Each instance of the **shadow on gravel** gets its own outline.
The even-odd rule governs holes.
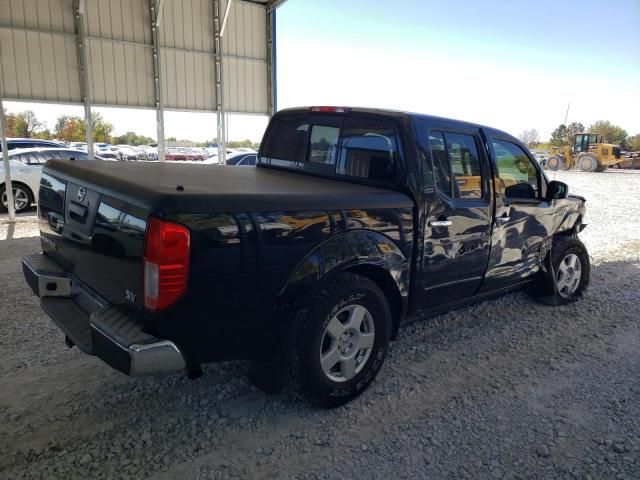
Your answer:
[[[525,321],[530,328],[532,320],[540,321],[528,333],[536,336],[541,328],[571,327],[571,320],[579,321],[588,312],[598,315],[614,312],[608,306],[635,297],[640,280],[640,264],[627,261],[602,262],[592,267],[592,284],[581,301],[561,307],[551,307],[539,304],[525,292],[516,292],[471,306],[420,320],[401,330],[399,338],[391,346],[390,360],[395,363],[406,361],[410,363],[412,349],[429,349],[430,345],[437,346],[438,350],[455,350],[457,343],[465,342],[474,336],[489,337],[505,329],[518,329],[518,324]],[[228,416],[238,418],[242,416],[242,402],[238,403],[238,398],[247,395],[251,401],[277,402],[280,407],[298,408],[312,408],[301,402],[290,400],[287,395],[270,395],[262,393],[250,385],[246,377],[247,362],[228,362],[204,366],[204,377],[192,382],[182,375],[139,379],[128,379],[114,372],[112,376],[125,380],[114,385],[107,383],[90,392],[76,393],[72,400],[85,407],[78,410],[105,417],[127,405],[118,413],[131,416],[146,415],[150,410],[159,409],[153,415],[154,421],[175,416],[177,410],[190,421],[200,419],[212,410],[224,410]]]

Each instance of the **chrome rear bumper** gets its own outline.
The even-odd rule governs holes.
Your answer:
[[[35,254],[23,257],[22,262],[25,279],[34,292],[40,299],[42,308],[65,334],[69,344],[75,345],[84,352],[98,357],[114,368],[130,376],[140,376],[172,373],[184,370],[186,365],[183,354],[175,344],[169,340],[157,338],[143,331],[141,324],[126,312],[112,305],[78,281],[45,254]]]

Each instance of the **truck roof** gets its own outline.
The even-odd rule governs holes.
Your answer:
[[[445,123],[449,126],[469,127],[470,126],[482,129],[486,132],[490,132],[494,135],[498,135],[515,141],[520,143],[513,135],[498,129],[484,125],[458,119],[443,117],[408,111],[390,109],[363,107],[351,107],[347,106],[333,107],[326,107],[305,106],[301,107],[296,107],[279,110],[275,115],[290,114],[333,114],[338,115],[361,114],[381,116],[398,119],[419,118],[427,121],[431,123]],[[334,108],[345,111],[338,111],[334,113],[314,110],[320,108],[325,109]]]

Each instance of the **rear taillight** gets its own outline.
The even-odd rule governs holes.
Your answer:
[[[144,255],[144,307],[153,310],[160,310],[172,305],[185,291],[187,286],[190,243],[190,232],[184,225],[164,221],[154,217],[150,217],[147,228]]]

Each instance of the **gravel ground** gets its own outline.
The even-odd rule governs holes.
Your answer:
[[[132,380],[113,371],[97,360],[65,347],[60,332],[48,321],[22,279],[19,256],[39,249],[35,224],[26,220],[12,227],[0,224],[0,276],[5,279],[0,318],[0,478],[140,478],[167,479],[305,478],[312,479],[466,478],[625,478],[640,479],[640,315],[638,311],[640,280],[640,174],[558,172],[557,178],[569,183],[571,191],[588,197],[587,229],[581,234],[593,258],[592,285],[583,301],[558,308],[541,306],[521,292],[421,321],[401,331],[376,382],[357,401],[333,411],[318,410],[285,395],[269,396],[250,386],[245,376],[246,365],[240,362],[205,366],[205,376],[194,382],[180,376]]]

